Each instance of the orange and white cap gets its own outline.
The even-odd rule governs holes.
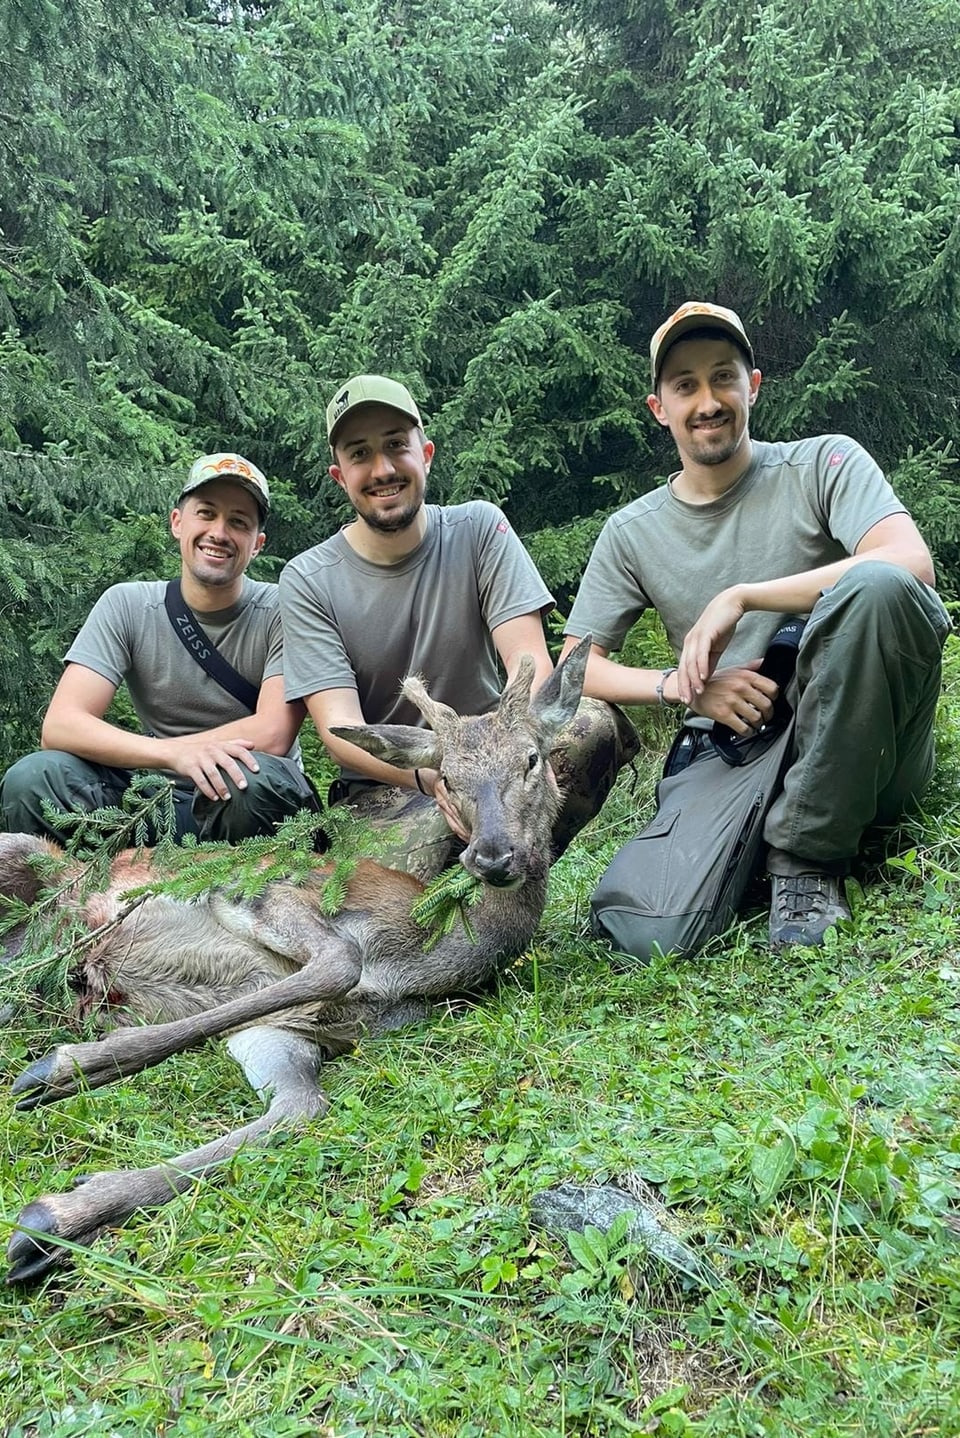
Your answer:
[[[651,339],[650,348],[651,378],[655,389],[658,382],[660,371],[669,348],[687,333],[696,329],[707,328],[721,330],[727,333],[747,355],[753,368],[755,362],[752,347],[739,316],[731,309],[708,302],[688,301],[681,305],[656,331]]]
[[[230,479],[240,483],[256,500],[264,517],[270,509],[270,500],[268,484],[265,476],[258,467],[238,454],[223,452],[200,457],[193,463],[181,493],[181,497],[191,493],[205,484],[218,479]]]

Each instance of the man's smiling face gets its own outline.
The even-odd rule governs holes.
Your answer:
[[[228,478],[207,482],[186,497],[182,509],[175,509],[171,516],[171,531],[179,543],[184,569],[198,585],[217,589],[236,584],[242,577],[251,560],[262,548],[264,537],[258,505],[247,489]]]
[[[721,336],[680,339],[669,351],[661,368],[657,395],[649,396],[647,403],[660,424],[669,429],[685,466],[716,467],[735,457],[748,440],[749,413],[755,401],[760,382],[760,372],[749,368],[745,355],[732,340]]]
[[[346,418],[335,433],[335,462],[328,471],[348,497],[359,519],[380,533],[395,533],[409,528],[422,510],[434,447],[409,417],[383,404],[362,405]]]

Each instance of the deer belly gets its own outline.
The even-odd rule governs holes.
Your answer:
[[[223,929],[205,903],[185,904],[162,898],[150,899],[134,912],[86,958],[80,977],[79,1002],[80,1010],[107,1009],[111,1023],[128,1021],[165,1022],[203,1012],[244,994],[264,988],[291,974],[297,967],[278,954]]]

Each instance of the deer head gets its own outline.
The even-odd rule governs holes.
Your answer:
[[[433,768],[438,770],[471,838],[460,860],[472,875],[497,888],[513,888],[548,868],[550,826],[558,809],[560,796],[548,764],[549,753],[561,729],[572,720],[579,703],[591,640],[585,636],[531,699],[534,660],[524,655],[513,680],[504,691],[495,710],[486,715],[462,718],[450,707],[432,699],[419,677],[407,677],[402,693],[419,708],[430,729],[399,725],[371,725],[334,728],[333,732],[384,761],[405,768]]]

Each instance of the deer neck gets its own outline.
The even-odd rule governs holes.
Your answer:
[[[479,942],[492,953],[506,957],[516,953],[526,947],[533,935],[542,916],[546,901],[549,866],[546,862],[539,862],[532,868],[523,884],[514,888],[499,888],[484,884],[481,898],[467,913],[468,922],[475,931]]]

